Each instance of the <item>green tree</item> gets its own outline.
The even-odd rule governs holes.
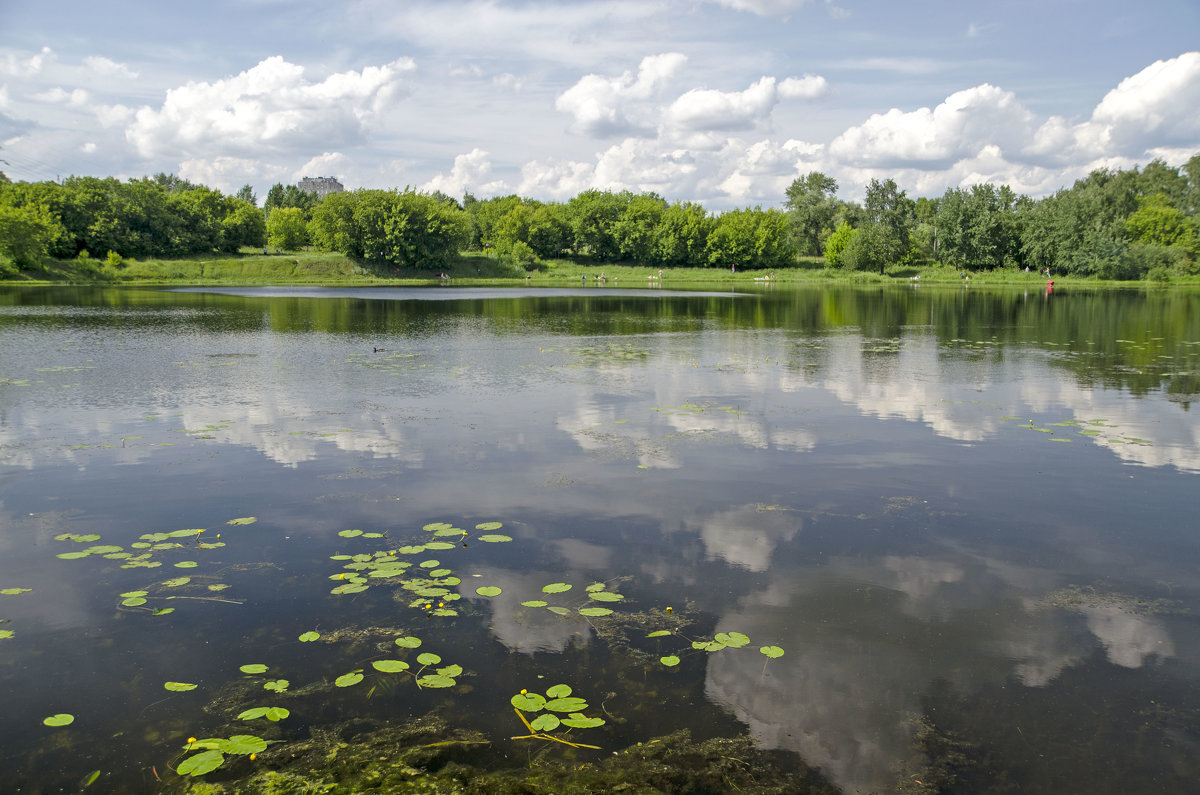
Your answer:
[[[871,262],[871,268],[878,267],[882,276],[886,266],[899,263],[909,250],[910,243],[909,238],[914,216],[914,204],[891,178],[881,182],[874,178],[868,183],[864,205],[868,221],[863,228],[873,227],[870,235],[855,238],[855,243],[861,250],[851,258],[856,268],[863,269],[864,263]]]
[[[221,222],[220,249],[227,252],[235,252],[242,246],[258,247],[263,245],[266,239],[266,224],[262,213],[252,202],[239,198],[225,198],[226,212]]]
[[[793,237],[801,254],[815,256],[821,255],[823,242],[834,230],[834,218],[839,208],[835,195],[838,188],[837,181],[816,170],[794,180],[786,190],[786,202]]]
[[[842,221],[826,241],[824,256],[827,263],[830,267],[842,267],[846,264],[844,260],[844,252],[851,243],[855,235],[855,230],[849,223]]]
[[[11,260],[17,267],[30,267],[38,265],[47,254],[56,232],[56,221],[38,208],[14,207],[0,202],[0,258]]]
[[[573,250],[578,255],[588,255],[597,260],[617,260],[620,256],[620,247],[615,234],[615,228],[632,196],[629,192],[616,193],[592,189],[582,192],[568,202],[568,213],[573,233]]]
[[[248,203],[252,206],[257,206],[257,198],[254,192],[253,187],[249,184],[244,184],[237,192],[234,197]]]
[[[763,269],[788,267],[796,262],[796,249],[791,239],[787,215],[779,210],[755,208],[726,211],[717,217],[712,230],[707,239],[707,256],[709,265],[724,268]]]
[[[656,228],[661,221],[667,206],[666,202],[656,194],[647,193],[631,197],[623,209],[620,218],[612,225],[612,231],[621,259],[649,265],[655,261],[654,250]]]
[[[707,254],[708,237],[716,223],[700,204],[675,202],[665,209],[654,231],[652,263],[665,267],[704,267],[708,265]]]
[[[304,246],[307,241],[307,225],[302,208],[294,207],[274,208],[266,220],[266,228],[269,245],[285,250],[295,250]]]

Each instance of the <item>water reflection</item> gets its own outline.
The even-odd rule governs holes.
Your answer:
[[[1200,355],[1197,298],[1179,294],[1055,294],[1052,303],[1008,293],[921,291],[786,290],[739,296],[561,292],[532,299],[451,290],[420,302],[380,293],[164,294],[147,291],[0,291],[0,586],[30,579],[40,597],[2,604],[19,633],[7,644],[25,662],[63,629],[133,627],[130,616],[113,613],[111,596],[140,583],[108,562],[55,560],[60,532],[97,532],[122,545],[148,530],[220,526],[232,516],[261,516],[241,546],[223,551],[222,565],[271,563],[251,593],[260,609],[318,584],[280,614],[309,626],[375,603],[328,596],[329,555],[348,552],[343,528],[381,529],[403,539],[430,521],[504,521],[514,543],[454,549],[458,591],[520,673],[536,677],[547,655],[593,652],[603,643],[585,620],[522,606],[550,582],[620,581],[628,610],[651,615],[670,604],[697,617],[691,633],[745,632],[750,648],[696,653],[678,638],[685,660],[677,672],[637,670],[646,687],[666,691],[686,677],[747,726],[762,747],[797,751],[846,789],[893,789],[898,774],[929,762],[913,744],[918,727],[944,720],[931,706],[944,691],[981,707],[958,728],[986,746],[986,709],[1009,710],[1028,728],[1046,720],[1030,690],[1070,706],[1091,698],[1063,684],[1076,674],[1100,693],[1139,687],[1187,715],[1199,634],[1184,614],[1200,604],[1200,568],[1192,534],[1195,474],[1200,471],[1200,425],[1189,415]],[[1138,782],[1127,749],[1100,742],[1062,752],[1063,768],[1082,771],[1097,758],[1127,759],[1121,783]],[[193,627],[160,623],[155,649],[199,660]],[[481,654],[479,698],[487,697],[486,667],[502,667],[474,638],[457,640]],[[406,621],[406,603],[384,596],[380,625]],[[993,745],[984,749],[1015,771],[1037,763]],[[241,615],[246,637],[275,630],[257,625],[266,610]],[[698,711],[678,704],[666,713],[686,725]],[[756,649],[779,644],[787,655],[768,662]],[[483,584],[502,588],[496,599],[475,594]],[[635,720],[620,730],[632,738],[645,728]],[[15,665],[5,684],[23,685]]]

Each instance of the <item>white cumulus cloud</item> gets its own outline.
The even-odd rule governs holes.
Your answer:
[[[365,139],[370,119],[407,90],[405,79],[417,68],[410,58],[400,58],[388,64],[334,74],[317,83],[305,79],[303,67],[274,56],[235,76],[212,83],[194,82],[168,91],[161,108],[142,107],[125,135],[144,157],[179,153],[195,157],[235,156],[246,157],[278,152],[297,152],[336,145],[353,145]]]
[[[12,52],[5,53],[0,60],[0,72],[16,76],[28,77],[39,73],[49,63],[55,59],[53,51],[48,47],[42,47],[39,52],[29,56],[22,56]]]
[[[134,79],[138,78],[138,73],[132,70],[126,65],[102,56],[88,56],[83,59],[84,66],[91,71],[101,75],[121,77],[128,79]]]
[[[572,130],[583,134],[599,137],[636,133],[649,134],[654,126],[648,123],[646,117],[650,109],[644,107],[686,62],[686,55],[673,52],[648,56],[642,59],[636,75],[628,70],[615,78],[589,73],[558,97],[555,104],[556,109],[573,116]]]
[[[450,174],[438,174],[420,187],[422,191],[439,191],[453,197],[461,196],[467,191],[485,196],[496,194],[504,188],[504,182],[491,179],[492,166],[488,152],[475,147],[471,152],[456,156]]]
[[[727,92],[711,89],[692,89],[674,101],[665,113],[667,123],[673,127],[685,130],[751,130],[766,119],[781,98],[816,98],[827,92],[828,86],[823,77],[808,75],[802,78],[789,77],[780,83],[774,77],[764,76],[741,92]]]

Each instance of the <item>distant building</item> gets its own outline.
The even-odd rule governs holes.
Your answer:
[[[335,177],[305,177],[297,183],[298,189],[302,191],[315,194],[319,199],[329,194],[343,192],[345,187]]]

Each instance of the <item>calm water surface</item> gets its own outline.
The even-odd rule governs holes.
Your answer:
[[[1200,520],[1200,425],[1192,403],[1200,389],[1200,294],[1183,292],[1073,292],[828,288],[732,294],[626,290],[264,289],[170,291],[55,288],[0,291],[0,591],[0,790],[74,793],[99,769],[90,791],[156,792],[170,783],[188,738],[250,733],[291,744],[353,717],[402,722],[433,711],[489,739],[467,762],[486,767],[527,765],[530,741],[509,703],[514,693],[568,683],[606,723],[570,736],[604,750],[549,748],[583,761],[687,727],[698,738],[748,733],[761,748],[794,752],[845,791],[894,791],[925,779],[958,792],[1200,792]],[[463,669],[450,688],[417,687],[411,673],[377,673],[372,660],[416,661],[422,651]],[[292,712],[281,722],[235,720],[242,709],[276,704]],[[719,633],[743,633],[749,644],[712,651],[692,648]],[[412,562],[409,569],[369,577],[383,558]],[[597,582],[623,600],[590,600],[584,588]],[[211,777],[252,772],[243,757]],[[76,716],[68,727],[43,726],[57,712]],[[421,637],[421,649],[396,648],[396,636]],[[336,688],[333,680],[358,670],[364,681]],[[291,683],[282,694],[260,688],[276,678]],[[166,681],[198,685],[187,693],[164,690]],[[612,616],[580,616],[585,607],[612,608]]]

